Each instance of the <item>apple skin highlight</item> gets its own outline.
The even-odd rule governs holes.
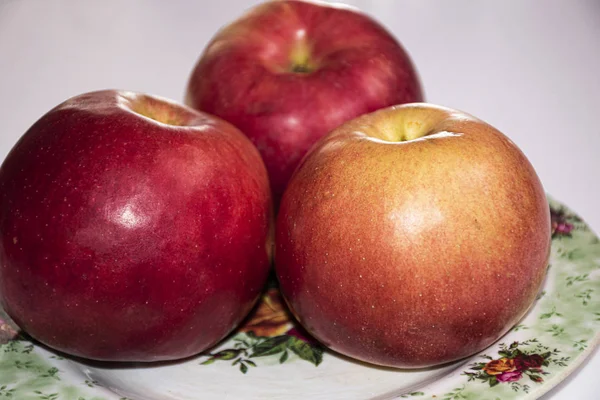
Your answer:
[[[283,198],[276,225],[276,269],[282,291],[294,314],[308,331],[331,349],[362,361],[390,367],[415,368],[434,366],[467,357],[491,345],[523,317],[534,301],[544,279],[550,251],[550,215],[545,193],[533,168],[521,151],[505,136],[490,125],[461,112],[425,104],[411,104],[382,110],[358,118],[340,127],[319,142],[304,159],[292,178]]]
[[[227,122],[160,98],[128,92],[106,91],[78,95],[53,109],[34,124],[17,143],[0,168],[0,292],[3,307],[24,331],[48,346],[73,355],[99,360],[122,361],[158,361],[189,357],[213,345],[232,331],[251,309],[265,283],[270,266],[272,210],[268,176],[259,154],[247,138]]]

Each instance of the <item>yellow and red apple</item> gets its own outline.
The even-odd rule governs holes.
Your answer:
[[[550,247],[550,216],[545,194],[534,169],[516,145],[492,126],[461,112],[426,104],[411,104],[381,110],[358,118],[339,127],[315,146],[298,167],[283,197],[276,225],[276,269],[282,291],[295,315],[308,331],[333,350],[370,363],[395,367],[427,367],[463,358],[487,347],[509,330],[529,309],[539,290],[546,271]]]

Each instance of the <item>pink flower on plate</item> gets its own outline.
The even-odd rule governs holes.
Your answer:
[[[573,225],[569,223],[563,222],[559,223],[557,223],[556,226],[553,226],[556,233],[565,235],[570,234],[573,228]]]
[[[551,221],[552,237],[564,235],[570,235],[574,227],[572,224],[567,222],[565,216],[564,211],[551,209]]]
[[[514,382],[520,380],[522,376],[522,372],[520,371],[512,371],[508,372],[505,372],[496,376],[496,379],[500,382]]]

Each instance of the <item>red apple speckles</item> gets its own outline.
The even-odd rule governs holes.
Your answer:
[[[222,120],[155,97],[126,92],[102,91],[74,97],[50,111],[32,126],[11,151],[0,170],[0,289],[2,304],[16,323],[33,337],[54,348],[74,355],[101,360],[136,361],[167,360],[191,356],[213,345],[235,328],[253,306],[268,276],[270,251],[271,201],[267,174],[258,152],[238,130]]]

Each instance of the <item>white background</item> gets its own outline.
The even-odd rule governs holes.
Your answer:
[[[396,35],[411,55],[421,76],[428,101],[464,110],[496,126],[520,146],[535,167],[547,191],[583,216],[596,232],[600,231],[600,217],[598,179],[600,138],[600,0],[564,1],[439,1],[353,0],[346,3],[357,6],[378,19]],[[181,101],[190,71],[204,46],[215,31],[257,1],[246,0],[194,1],[158,1],[0,0],[0,159],[4,158],[12,146],[31,124],[52,107],[72,96],[91,90],[117,88],[147,92]],[[600,399],[600,355],[597,350],[587,363],[543,399]]]

